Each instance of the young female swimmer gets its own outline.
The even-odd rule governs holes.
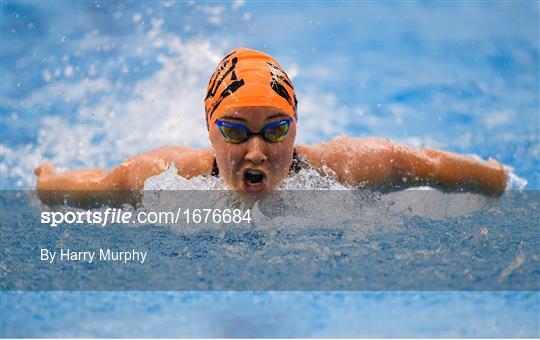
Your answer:
[[[311,167],[324,174],[330,174],[340,182],[353,187],[364,187],[386,191],[421,185],[426,185],[449,191],[471,191],[490,196],[499,196],[504,192],[507,176],[501,164],[493,159],[483,162],[456,154],[427,148],[415,149],[378,138],[359,138],[340,136],[329,142],[312,145],[294,145],[297,127],[297,101],[292,83],[275,59],[261,52],[241,47],[232,51],[223,58],[209,81],[205,102],[206,120],[212,148],[196,149],[179,146],[166,146],[128,159],[112,170],[97,169],[72,171],[57,173],[48,162],[35,169],[39,197],[47,204],[61,202],[68,191],[72,202],[98,201],[102,199],[119,203],[136,203],[145,180],[166,170],[171,161],[175,163],[179,175],[188,178],[200,175],[219,176],[228,187],[247,200],[256,200],[279,186],[288,175],[305,167]]]

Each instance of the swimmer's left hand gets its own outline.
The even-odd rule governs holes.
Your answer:
[[[499,197],[504,193],[507,181],[507,175],[501,163],[491,158],[486,161],[479,161],[472,158],[452,153],[430,149],[423,149],[435,162],[435,177],[438,184],[443,188],[451,190],[470,191],[493,197]]]

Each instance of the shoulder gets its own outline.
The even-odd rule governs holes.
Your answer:
[[[356,183],[360,177],[363,180],[374,180],[374,177],[383,176],[388,172],[388,165],[392,165],[392,161],[395,151],[395,144],[391,141],[379,138],[363,138],[343,136],[339,136],[330,141],[309,145],[296,145],[295,147],[299,156],[307,161],[318,170],[327,173],[335,172],[335,177],[342,182]],[[364,176],[357,176],[357,172],[363,172]],[[364,174],[369,172],[369,176]]]
[[[118,171],[122,170],[129,174],[139,178],[144,178],[158,174],[166,170],[170,163],[174,163],[178,171],[178,175],[188,178],[199,175],[211,173],[213,162],[213,151],[211,148],[201,149],[197,149],[181,146],[164,146],[138,155],[130,158],[125,161],[118,167]]]
[[[165,146],[149,152],[148,156],[165,163],[167,167],[172,161],[178,170],[179,175],[189,178],[198,175],[211,173],[214,157],[214,153],[211,148],[197,149],[181,146]]]
[[[341,183],[348,183],[352,185],[360,185],[364,186],[368,184],[372,185],[385,182],[391,176],[395,157],[398,146],[391,141],[379,138],[364,138],[343,136],[339,136],[330,141],[311,145],[296,145],[297,154],[305,159],[321,172],[331,174],[337,178]]]

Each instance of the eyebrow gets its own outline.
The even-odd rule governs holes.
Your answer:
[[[288,117],[288,116],[282,113],[277,113],[275,114],[270,116],[265,119],[266,120],[272,119],[273,118],[280,117],[285,118],[283,117]]]
[[[242,118],[231,116],[224,116],[220,118],[227,119],[240,121],[244,121],[245,122],[246,120]]]
[[[246,120],[242,118],[233,116],[228,116],[226,115],[221,118],[223,119],[227,119],[239,121],[246,122]],[[288,117],[288,116],[282,113],[276,113],[264,119],[267,120],[272,119],[277,117],[281,117],[283,118]]]

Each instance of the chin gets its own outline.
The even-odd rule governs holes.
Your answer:
[[[236,193],[244,200],[251,203],[261,200],[267,197],[273,190],[267,181],[255,186],[251,185],[247,185],[241,181],[237,187],[236,185]]]
[[[235,192],[243,199],[248,202],[254,203],[255,202],[263,199],[267,197],[272,191],[272,190],[267,188],[260,191],[255,192],[251,191],[247,191],[243,188],[240,188]]]
[[[252,204],[264,199],[269,194],[267,193],[259,193],[255,194],[251,193],[247,193],[241,190],[240,190],[236,192],[239,198],[245,202]]]

